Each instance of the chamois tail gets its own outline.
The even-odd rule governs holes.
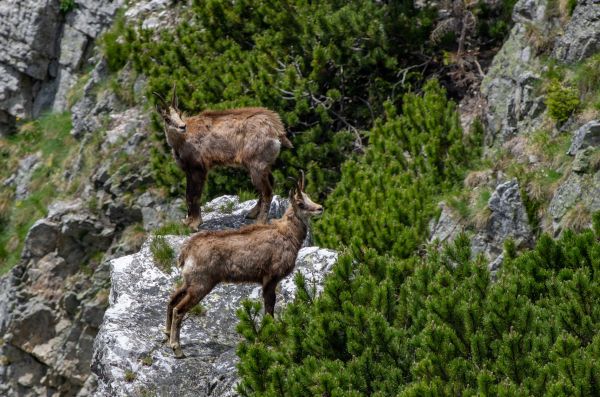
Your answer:
[[[294,147],[290,140],[284,135],[283,135],[281,136],[280,137],[280,141],[283,147],[290,148],[290,149]]]

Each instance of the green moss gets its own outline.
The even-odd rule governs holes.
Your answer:
[[[190,315],[196,316],[200,316],[204,315],[205,309],[201,304],[198,304],[195,306],[189,311]]]
[[[59,9],[61,13],[66,14],[74,9],[76,6],[75,0],[60,0]]]
[[[124,376],[124,380],[129,383],[133,382],[136,378],[136,373],[131,370],[127,369],[129,370],[125,370]]]
[[[151,366],[153,363],[153,359],[151,354],[147,354],[149,355],[145,355],[140,361],[144,366]]]
[[[572,16],[573,13],[575,8],[576,8],[578,1],[579,0],[567,0],[567,11],[569,16]]]

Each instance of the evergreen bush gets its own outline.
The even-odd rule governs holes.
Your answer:
[[[238,327],[245,339],[239,347],[241,383],[238,390],[245,396],[302,396],[313,395],[346,396],[501,395],[600,396],[600,237],[589,230],[577,235],[567,230],[558,242],[545,235],[540,238],[535,248],[520,255],[509,252],[495,282],[491,282],[486,261],[480,256],[472,260],[469,239],[463,235],[441,252],[432,249],[422,258],[401,259],[381,256],[371,249],[351,250],[341,256],[326,284],[322,295],[316,298],[299,277],[297,284],[300,289],[297,300],[288,307],[277,321],[268,316],[259,323],[256,315],[261,306],[246,303],[239,313],[241,321]]]
[[[388,103],[386,121],[379,120],[369,135],[369,146],[364,156],[346,162],[342,168],[342,178],[325,203],[325,212],[322,219],[315,226],[315,237],[319,245],[337,248],[340,244],[366,246],[381,254],[405,257],[411,255],[426,236],[430,219],[435,217],[437,197],[451,189],[463,174],[466,166],[479,155],[479,138],[476,134],[464,135],[461,128],[455,104],[447,99],[445,92],[436,80],[430,80],[424,87],[424,95],[407,94],[403,100],[402,115],[398,115],[393,105]]]
[[[558,123],[563,123],[577,110],[580,104],[579,95],[577,90],[571,87],[566,86],[562,84],[557,80],[553,80],[549,85],[546,100],[546,105],[548,109],[548,112],[551,118]]]

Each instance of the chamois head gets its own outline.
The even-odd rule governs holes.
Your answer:
[[[165,132],[185,133],[186,129],[186,124],[183,118],[182,113],[178,108],[178,102],[175,85],[174,85],[172,98],[170,104],[168,105],[163,97],[158,93],[156,92],[152,93],[158,98],[159,102],[156,106],[156,110],[162,117],[165,124]]]
[[[289,197],[290,202],[294,211],[300,219],[301,219],[306,223],[310,217],[322,214],[324,210],[322,206],[313,202],[310,198],[304,191],[305,183],[304,172],[301,170],[301,178],[297,182],[296,186],[290,190]]]

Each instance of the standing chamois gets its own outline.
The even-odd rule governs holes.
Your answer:
[[[182,267],[183,285],[173,293],[168,304],[165,332],[168,336],[176,357],[181,358],[183,354],[180,344],[180,330],[184,315],[197,304],[220,282],[250,282],[262,284],[265,312],[273,316],[276,297],[275,290],[278,282],[292,272],[298,253],[306,236],[310,216],[323,213],[323,207],[313,202],[304,192],[304,174],[302,178],[290,192],[289,197],[290,204],[283,217],[268,224],[256,224],[243,227],[238,230],[208,231],[198,233],[189,238],[183,246],[178,259],[178,266]]]
[[[177,96],[174,87],[171,105],[167,104],[159,94],[155,93],[161,102],[156,108],[163,120],[167,141],[172,150],[176,163],[186,174],[186,197],[188,213],[184,223],[195,229],[202,223],[199,202],[208,171],[213,167],[220,165],[245,168],[249,173],[253,184],[260,194],[256,205],[246,216],[252,219],[257,218],[257,223],[266,223],[272,198],[274,180],[270,170],[279,153],[281,146],[292,148],[292,143],[288,140],[284,127],[278,114],[265,108],[242,108],[220,111],[206,110],[195,116],[185,117],[178,108]]]

